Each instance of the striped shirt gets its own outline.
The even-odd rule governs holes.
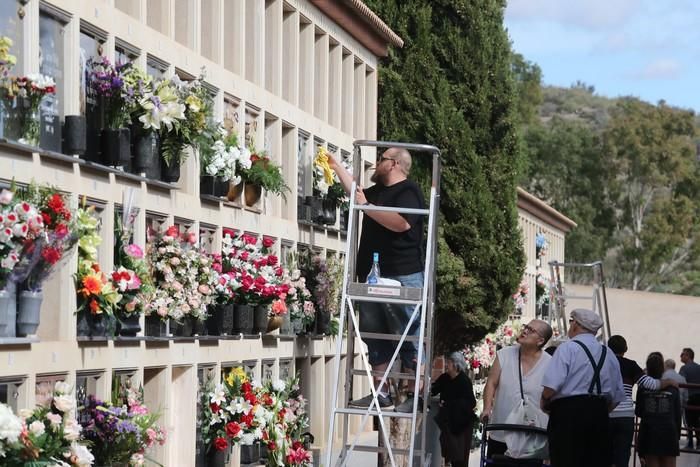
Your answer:
[[[633,386],[636,384],[647,389],[655,391],[661,389],[661,384],[659,380],[647,376],[635,361],[623,357],[617,356],[623,381],[625,399],[608,415],[612,418],[634,417],[634,404],[632,396]]]

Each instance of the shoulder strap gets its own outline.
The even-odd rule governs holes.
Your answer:
[[[606,357],[607,349],[605,346],[601,346],[602,350],[600,358],[597,365],[590,351],[582,342],[573,339],[573,342],[577,343],[585,352],[594,371],[593,378],[589,387],[588,393],[592,395],[594,386],[596,386],[597,394],[601,395],[601,387],[600,374]]]
[[[524,394],[522,380],[521,358],[521,350],[522,349],[518,348],[518,371],[520,390],[521,398],[524,402]]]

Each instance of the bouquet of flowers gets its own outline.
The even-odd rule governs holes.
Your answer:
[[[15,122],[19,134],[18,141],[23,144],[38,145],[40,133],[40,125],[38,112],[40,103],[45,96],[56,92],[56,85],[52,77],[39,74],[30,74],[26,76],[10,76],[2,80],[2,93],[7,100],[6,104],[14,100],[14,104],[10,106],[9,114]]]
[[[185,234],[185,242],[183,242],[177,226],[171,226],[150,245],[150,253],[149,257],[151,268],[157,286],[151,306],[145,313],[150,314],[154,312],[163,319],[170,317],[177,321],[187,317],[191,317],[201,320],[205,320],[207,305],[211,304],[213,299],[212,291],[216,281],[210,258],[196,249],[196,240],[193,235]]]
[[[177,99],[178,104],[177,108],[183,112],[170,121],[170,125],[166,124],[167,131],[161,131],[161,145],[164,159],[167,165],[174,163],[181,164],[185,157],[183,152],[186,147],[190,147],[195,150],[199,148],[201,140],[199,138],[201,132],[206,128],[208,121],[212,114],[213,100],[210,93],[203,85],[203,76],[188,82],[182,81],[176,74],[170,81],[168,93],[173,92]],[[169,100],[172,95],[168,95]]]
[[[162,80],[151,85],[152,90],[146,88],[143,96],[139,100],[133,111],[132,116],[140,121],[144,130],[156,130],[162,134],[175,130],[175,123],[185,119],[185,105],[180,102],[175,86],[170,80]]]
[[[0,36],[0,80],[3,80],[9,76],[9,72],[16,63],[16,57],[9,53],[10,49],[13,45],[13,41],[9,37],[5,36]]]
[[[221,177],[223,181],[230,181],[235,185],[239,184],[242,180],[242,171],[250,169],[252,162],[250,158],[250,152],[246,149],[242,149],[238,147],[237,135],[232,132],[229,136],[223,126],[219,124],[217,130],[216,136],[210,144],[205,146],[200,146],[201,158],[201,164],[203,175],[208,175],[217,177]]]
[[[243,233],[237,233],[229,229],[224,229],[224,236],[222,240],[222,263],[223,271],[235,275],[235,281],[241,285],[237,290],[238,303],[252,305],[269,305],[279,299],[283,301],[286,299],[289,287],[281,281],[285,270],[280,266],[278,257],[270,252],[275,240],[264,236],[260,238]],[[278,315],[282,307],[278,304]]]
[[[518,290],[514,293],[512,297],[514,301],[516,312],[521,315],[523,310],[527,303],[529,291],[529,286],[526,280],[524,278],[519,285]]]
[[[146,451],[157,443],[164,446],[166,440],[166,434],[157,423],[159,415],[150,412],[138,397],[128,396],[112,404],[101,401],[90,395],[81,413],[84,426],[84,436],[91,444],[97,465],[143,465]]]
[[[55,270],[57,265],[78,242],[79,236],[73,212],[68,206],[65,196],[48,186],[42,187],[31,185],[24,195],[26,203],[20,203],[21,210],[27,213],[31,212],[31,206],[36,206],[42,219],[44,229],[41,235],[29,238],[25,242],[20,263],[16,266],[13,272],[13,281],[18,282],[26,281],[27,290],[40,291],[43,283],[51,274]]]
[[[315,308],[312,295],[306,284],[306,279],[298,267],[298,259],[296,254],[292,253],[288,256],[287,265],[283,279],[283,283],[288,285],[288,290],[286,300],[290,310],[291,319],[301,321],[304,327],[313,323],[315,316]]]
[[[3,189],[0,193],[0,290],[4,289],[21,257],[24,245],[27,240],[35,239],[42,236],[44,232],[44,225],[42,217],[34,206],[27,202],[14,202],[14,193],[10,190]]]
[[[336,315],[339,311],[341,289],[342,285],[342,266],[337,258],[333,256],[324,259],[320,255],[314,254],[311,251],[307,250],[299,256],[300,268],[303,274],[306,278],[306,282],[311,293],[316,310],[330,314],[331,316]]]
[[[75,418],[76,402],[70,386],[63,382],[57,382],[52,395],[44,405],[40,405],[36,409],[20,411],[21,433],[17,436],[17,421],[8,409],[0,409],[0,415],[3,419],[0,423],[3,427],[3,433],[0,437],[8,444],[3,445],[4,454],[3,465],[15,466],[38,465],[50,465],[85,467],[93,465],[94,457],[88,448],[80,442],[82,427]]]
[[[128,69],[132,68],[131,63],[113,65],[105,56],[98,57],[89,59],[87,65],[89,69],[88,82],[97,97],[101,99],[105,118],[105,127],[112,129],[116,129],[124,127],[130,123],[130,112],[139,97],[135,95],[133,86],[128,88],[125,79]]]

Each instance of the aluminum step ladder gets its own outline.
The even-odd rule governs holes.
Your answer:
[[[435,279],[437,244],[437,222],[440,194],[440,150],[431,145],[379,141],[359,140],[354,142],[353,177],[350,199],[348,227],[338,334],[335,356],[335,367],[333,391],[331,395],[328,433],[324,466],[331,467],[333,460],[333,445],[336,422],[342,423],[342,442],[340,454],[335,466],[346,466],[351,452],[375,452],[387,455],[393,467],[397,466],[396,455],[405,456],[403,465],[424,467],[430,464],[430,453],[426,452],[425,422],[428,408],[432,357],[433,315],[435,300]],[[397,287],[382,285],[371,285],[357,282],[355,269],[358,246],[359,215],[360,211],[383,211],[427,216],[427,239],[425,249],[424,288]],[[380,206],[363,206],[355,204],[355,193],[361,174],[361,151],[363,147],[384,148],[396,147],[419,153],[426,153],[432,155],[432,177],[428,209],[414,209]],[[360,333],[355,303],[362,301],[413,306],[413,314],[402,334]],[[413,380],[413,395],[422,394],[423,403],[419,405],[419,397],[414,397],[412,413],[405,413],[383,410],[379,407],[373,376],[381,376],[380,388],[391,378],[402,380]],[[368,338],[398,341],[386,371],[372,371],[365,352],[360,352],[363,369],[354,368],[356,338]],[[362,417],[359,427],[364,426],[370,416],[376,417],[379,425],[379,446],[358,444],[359,432],[350,440],[349,423],[352,416]],[[417,362],[424,362],[423,371],[417,363],[416,374],[392,371],[403,342],[417,341],[418,353]],[[393,418],[411,420],[409,449],[392,447],[386,421]],[[369,380],[373,401],[368,408],[353,408],[347,406],[353,395],[353,377],[366,376]],[[339,394],[341,375],[341,357],[344,349],[346,354],[345,382],[343,395]],[[420,324],[418,336],[408,336],[411,324],[417,320]],[[343,335],[347,328],[346,346],[343,350]]]
[[[566,310],[568,300],[583,300],[590,301],[590,309],[599,315],[603,322],[602,332],[598,339],[606,343],[611,334],[604,274],[602,261],[597,261],[590,263],[565,263],[552,260],[549,264],[552,283],[551,292],[551,302],[553,310],[549,314],[548,321],[551,326],[553,321],[563,331],[564,336],[568,331],[568,316]],[[580,271],[590,271],[592,278],[590,286],[591,290],[591,295],[581,295],[567,294],[562,277],[565,269]]]

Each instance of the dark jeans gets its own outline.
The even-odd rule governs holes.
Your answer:
[[[627,467],[629,462],[634,433],[634,417],[609,418],[610,434],[612,442],[612,458],[613,464],[617,467]]]
[[[551,404],[551,410],[548,427],[551,467],[609,467],[611,463],[611,446],[609,432],[608,403],[604,397],[583,396],[574,396],[554,400]]]

